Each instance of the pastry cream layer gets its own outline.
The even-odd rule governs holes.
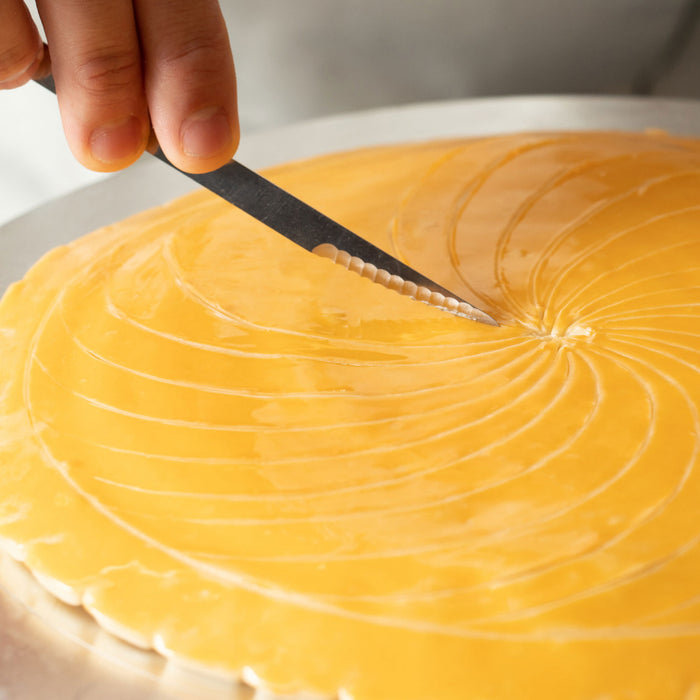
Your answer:
[[[247,666],[274,691],[347,692],[359,700],[601,699],[672,700],[700,697],[700,412],[700,153],[696,144],[659,135],[568,133],[440,142],[347,153],[273,169],[268,176],[499,319],[499,329],[474,323],[410,300],[297,248],[212,196],[199,192],[53,251],[5,295],[0,313],[0,539],[67,600],[83,603],[107,627],[136,642],[214,669],[236,672]]]

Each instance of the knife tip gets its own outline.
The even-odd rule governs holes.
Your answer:
[[[499,324],[489,315],[465,301],[452,296],[448,296],[440,292],[404,279],[397,275],[393,275],[346,252],[329,243],[322,243],[313,248],[312,252],[364,277],[389,289],[438,309],[466,319],[497,327]]]

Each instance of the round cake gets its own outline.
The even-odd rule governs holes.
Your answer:
[[[409,299],[302,250],[212,195],[200,192],[104,229],[46,255],[0,302],[0,544],[63,601],[83,605],[107,629],[139,646],[285,694],[301,691],[360,700],[700,699],[700,298],[700,144],[659,133],[588,133],[527,134],[375,148],[321,157],[268,170],[266,176],[497,319],[499,327],[476,323]]]

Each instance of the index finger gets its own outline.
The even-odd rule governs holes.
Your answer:
[[[145,149],[150,129],[148,111],[144,93],[139,40],[131,0],[38,0],[37,4],[46,32],[52,56],[52,66],[61,113],[67,140],[76,158],[87,167],[94,170],[111,171],[125,167],[137,159]]]

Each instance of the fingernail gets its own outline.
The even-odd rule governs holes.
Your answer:
[[[140,121],[134,116],[130,116],[125,120],[96,128],[92,133],[90,139],[90,150],[92,155],[96,160],[108,164],[117,163],[134,156],[140,149],[144,140],[142,127]]]
[[[209,107],[194,113],[183,122],[181,130],[181,138],[182,150],[187,156],[201,158],[208,158],[216,156],[232,144],[232,134],[229,121],[223,110],[217,107]]]

